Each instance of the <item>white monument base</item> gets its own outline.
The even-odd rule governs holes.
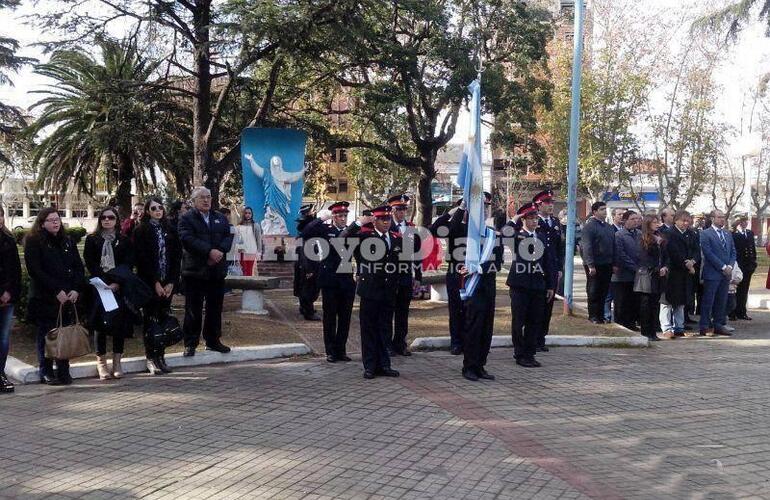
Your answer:
[[[244,314],[263,315],[267,315],[268,313],[264,306],[265,302],[264,294],[262,290],[242,290],[241,309],[237,312]]]

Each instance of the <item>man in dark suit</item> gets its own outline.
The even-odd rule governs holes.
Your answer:
[[[731,315],[731,319],[751,320],[747,313],[747,304],[748,294],[751,282],[751,278],[757,267],[756,246],[755,236],[751,230],[747,228],[748,220],[745,214],[737,217],[732,235],[736,249],[737,263],[743,274],[743,280],[737,285],[736,296],[736,306],[735,310]]]
[[[211,208],[211,192],[203,186],[193,189],[191,201],[194,207],[179,218],[179,237],[183,247],[183,258],[182,271],[186,284],[185,298],[184,339],[185,347],[184,356],[194,356],[202,332],[207,349],[223,353],[228,353],[231,349],[221,343],[221,317],[224,293],[224,279],[227,273],[227,263],[224,256],[231,249],[233,238],[229,222],[224,216]],[[204,301],[206,310],[205,319],[203,315]]]
[[[553,199],[553,193],[552,189],[546,189],[535,195],[532,201],[538,208],[538,226],[537,231],[544,236],[545,243],[549,250],[548,253],[552,259],[549,267],[556,272],[558,289],[558,283],[562,278],[564,266],[564,255],[561,243],[562,236],[559,221],[553,215],[554,206]],[[555,292],[546,304],[544,320],[537,343],[537,350],[544,353],[549,350],[545,343],[545,338],[548,334],[554,305],[555,297]]]
[[[378,375],[389,377],[399,377],[399,372],[391,368],[389,352],[388,323],[391,318],[389,311],[394,307],[398,277],[399,254],[402,250],[402,240],[399,234],[390,230],[392,220],[390,206],[385,205],[372,209],[370,216],[364,215],[341,232],[340,237],[355,240],[355,255],[357,262],[358,278],[357,293],[360,298],[360,330],[365,379],[371,379]]]
[[[321,291],[323,319],[324,342],[327,361],[333,363],[337,361],[352,361],[345,353],[355,295],[355,284],[352,267],[349,261],[341,266],[342,258],[339,245],[343,240],[339,237],[346,226],[349,203],[344,201],[334,203],[326,210],[320,211],[315,219],[304,228],[301,235],[304,242],[316,239],[324,240],[321,250],[320,261],[318,268],[317,283]]]
[[[615,233],[606,221],[606,203],[598,201],[591,205],[592,216],[586,222],[582,231],[581,242],[582,257],[587,278],[587,291],[589,320],[593,323],[604,323],[604,304],[609,289],[613,269],[615,242]]]
[[[551,254],[555,249],[548,246],[545,234],[537,232],[538,220],[538,209],[536,204],[529,203],[520,207],[510,226],[514,231],[512,243],[513,261],[506,281],[511,299],[512,325],[512,339],[514,347],[514,357],[518,365],[525,367],[538,367],[542,365],[535,359],[536,348],[545,322],[547,304],[553,298],[558,272],[552,268],[554,259]],[[523,220],[523,224],[518,224],[518,220]]]
[[[721,335],[732,335],[726,328],[726,311],[728,296],[728,287],[732,274],[732,269],[736,262],[736,249],[732,238],[724,228],[725,222],[725,214],[717,209],[711,212],[712,227],[702,231],[700,235],[701,252],[703,256],[702,265],[703,295],[700,314],[700,334],[708,336]]]
[[[418,286],[422,278],[421,263],[410,260],[401,260],[399,267],[399,276],[394,310],[392,311],[393,321],[389,323],[391,346],[391,353],[396,355],[411,356],[406,341],[408,333],[408,322],[409,312],[414,286]],[[405,193],[390,197],[387,201],[391,209],[393,220],[391,224],[391,230],[399,232],[406,245],[415,252],[419,252],[419,237],[416,232],[414,224],[406,220],[407,209],[410,198]]]

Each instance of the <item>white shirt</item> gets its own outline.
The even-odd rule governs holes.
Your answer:
[[[375,233],[380,237],[384,237],[388,248],[389,250],[391,246],[390,238],[388,233],[381,233],[379,230],[375,229]]]

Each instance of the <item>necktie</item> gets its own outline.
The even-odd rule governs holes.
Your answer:
[[[717,230],[723,248],[726,248],[726,241],[722,230],[720,229],[721,230]]]

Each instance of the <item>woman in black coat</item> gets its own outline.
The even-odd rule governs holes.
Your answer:
[[[120,222],[117,210],[108,206],[100,211],[96,229],[86,237],[83,255],[85,266],[91,278],[99,278],[110,287],[119,300],[120,286],[110,272],[119,265],[133,269],[133,252],[130,239],[122,235],[119,230]],[[121,378],[123,374],[121,364],[125,338],[131,336],[133,323],[124,305],[107,314],[98,295],[94,289],[89,323],[95,336],[98,374],[101,380]],[[106,359],[106,336],[111,334],[113,358],[112,371],[109,370]]]
[[[14,386],[5,376],[5,367],[10,348],[10,335],[13,324],[14,312],[14,304],[18,301],[21,290],[21,269],[16,242],[12,235],[5,225],[5,211],[0,206],[0,393],[9,393],[14,391]]]
[[[72,379],[69,372],[69,360],[56,359],[57,372],[54,376],[53,359],[45,358],[45,335],[57,325],[59,310],[63,312],[63,324],[71,324],[74,319],[74,309],[85,282],[84,267],[75,243],[66,235],[58,213],[53,207],[41,210],[25,240],[24,256],[31,283],[29,294],[28,317],[37,327],[37,351],[40,369],[41,382],[51,385],[72,384]],[[72,307],[65,306],[72,303]]]
[[[639,318],[641,334],[654,341],[658,340],[656,333],[656,321],[658,313],[658,306],[661,290],[661,278],[665,277],[668,271],[664,265],[662,257],[664,241],[657,233],[661,223],[657,215],[645,215],[642,222],[640,244],[639,269],[646,269],[650,276],[651,288],[646,292],[635,291],[639,305]],[[638,289],[637,280],[635,275],[634,290]]]
[[[144,206],[144,213],[139,224],[134,233],[134,243],[137,274],[153,291],[153,298],[144,308],[144,337],[148,371],[154,375],[171,372],[165,361],[165,347],[154,345],[146,333],[152,320],[159,320],[168,314],[172,298],[180,276],[181,247],[177,234],[168,225],[162,201],[158,198],[154,197],[148,199]]]

